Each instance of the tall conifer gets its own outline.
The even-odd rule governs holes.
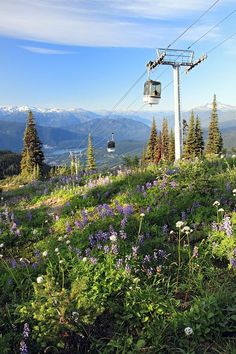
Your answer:
[[[42,167],[44,159],[44,155],[42,149],[42,144],[38,136],[34,119],[32,112],[33,111],[29,111],[28,119],[25,130],[24,135],[23,144],[23,148],[21,162],[21,173],[26,176],[32,175],[36,176],[36,170],[38,175],[42,175]]]
[[[193,110],[191,113],[189,124],[188,132],[184,146],[184,158],[189,159],[193,158],[195,155],[195,118]]]
[[[208,139],[207,141],[205,153],[208,154],[218,154],[222,151],[223,145],[223,140],[219,129],[218,122],[217,104],[216,99],[216,95],[214,95],[212,106],[211,118],[209,126],[208,135]]]
[[[169,139],[169,161],[173,162],[174,160],[175,162],[175,138],[173,130],[171,128]]]
[[[88,138],[87,156],[87,169],[91,171],[92,170],[96,170],[96,163],[94,155],[92,140],[90,132]]]
[[[163,120],[162,129],[162,148],[161,159],[168,161],[169,159],[169,135],[168,124],[167,119],[164,118]]]
[[[202,128],[201,129],[201,124],[199,116],[196,117],[195,128],[195,156],[197,157],[201,157],[203,155],[204,149],[204,142]]]
[[[155,119],[153,116],[153,119],[150,136],[149,139],[147,146],[146,161],[149,162],[155,162],[156,157],[157,145],[158,139],[156,125]]]

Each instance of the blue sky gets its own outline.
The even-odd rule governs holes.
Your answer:
[[[0,5],[0,44],[1,48],[0,65],[0,105],[24,105],[46,107],[73,108],[78,107],[90,110],[111,109],[144,71],[146,63],[156,57],[155,48],[166,47],[212,4],[214,0],[129,0],[1,0]],[[235,88],[236,70],[236,35],[208,55],[208,59],[187,75],[181,75],[181,100],[183,109],[190,109],[211,101],[215,92],[219,101],[236,106],[236,92]],[[221,0],[199,22],[174,44],[173,48],[185,49],[222,19],[236,9],[235,0]],[[192,48],[195,52],[195,58],[208,51],[226,38],[236,32],[236,11],[229,18],[213,30]],[[145,77],[130,93],[124,101],[118,106],[118,110],[138,110],[142,105],[142,93]],[[162,99],[158,108],[149,108],[153,110],[173,110],[173,86],[171,85],[162,92]],[[153,80],[159,77],[163,87],[167,85],[172,78],[172,68],[170,67],[162,74],[166,67],[160,66],[152,75]]]

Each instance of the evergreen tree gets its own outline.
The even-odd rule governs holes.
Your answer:
[[[171,162],[175,161],[175,138],[173,130],[171,128],[169,139],[169,161],[173,161]]]
[[[184,147],[184,156],[186,159],[190,159],[194,157],[195,155],[195,118],[193,110],[191,113],[189,124],[188,135],[187,133],[186,141]]]
[[[196,117],[195,128],[195,156],[197,157],[201,157],[203,155],[204,147],[203,133],[201,128],[201,124],[199,116]]]
[[[156,155],[155,162],[158,163],[160,162],[162,155],[162,134],[163,133],[159,132],[157,144]]]
[[[155,118],[153,116],[153,119],[150,136],[147,146],[146,161],[149,162],[155,162],[157,146],[157,140],[158,142],[157,134]]]
[[[38,136],[35,123],[33,116],[32,111],[29,111],[28,119],[27,124],[25,129],[23,143],[24,141],[23,147],[21,163],[21,173],[26,176],[34,174],[34,179],[38,173],[40,176],[42,173],[42,168],[44,157],[42,149],[42,144]]]
[[[147,161],[147,145],[145,145],[142,152],[141,159],[140,163],[142,167],[144,167]]]
[[[162,127],[162,146],[161,159],[168,161],[169,159],[169,136],[168,123],[166,119],[164,117]]]
[[[222,151],[223,145],[223,141],[218,125],[218,117],[217,108],[216,95],[214,95],[212,107],[211,118],[208,133],[208,139],[207,141],[205,153],[208,154],[218,154]]]
[[[89,133],[88,139],[87,156],[87,169],[90,170],[96,170],[96,162],[95,160],[93,148],[91,134]]]

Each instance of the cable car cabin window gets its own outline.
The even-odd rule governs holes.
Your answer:
[[[115,142],[113,141],[109,141],[107,146],[109,150],[110,149],[114,149],[115,147]]]
[[[159,98],[160,98],[161,94],[161,83],[157,81],[156,81],[149,80],[145,82],[144,89],[144,95],[149,96],[153,96]]]

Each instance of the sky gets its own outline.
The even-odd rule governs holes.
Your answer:
[[[124,0],[0,0],[0,45],[1,49],[0,62],[0,106],[14,105],[19,106],[65,108],[81,108],[92,111],[111,110],[145,71],[147,62],[157,59],[156,49],[167,47],[213,4],[215,0],[134,0],[130,1]],[[171,46],[172,49],[186,49],[192,45],[191,50],[194,50],[195,59],[208,52],[208,58],[187,75],[181,70],[180,82],[181,102],[182,109],[190,109],[211,102],[215,93],[219,102],[236,106],[236,92],[235,88],[236,70],[236,35],[218,47],[220,43],[236,32],[236,0],[219,0],[208,13]],[[158,106],[143,107],[142,95],[146,74],[115,109],[137,111],[145,109],[155,111],[174,110],[173,83],[166,88],[173,76],[173,67],[161,65],[151,73],[151,78],[162,82],[162,98]],[[192,44],[207,32],[211,31],[195,44]],[[228,16],[228,18],[216,26],[221,21]]]

